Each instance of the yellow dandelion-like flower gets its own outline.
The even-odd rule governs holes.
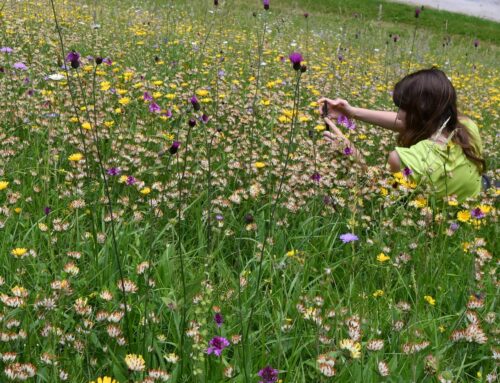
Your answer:
[[[106,376],[104,377],[99,377],[96,381],[92,381],[89,383],[119,383],[118,381],[110,377]]]
[[[23,208],[17,207],[13,210],[18,214],[21,213],[22,209]]]
[[[376,258],[378,262],[381,262],[382,263],[387,261],[390,260],[390,257],[385,254],[383,252],[379,254],[378,254]]]
[[[6,189],[8,187],[9,183],[10,182],[4,181],[0,181],[0,191]]]
[[[141,194],[146,195],[150,193],[151,191],[152,190],[148,187],[144,187],[144,188],[140,190],[140,192]]]
[[[262,101],[261,99],[260,104],[266,106],[270,105],[271,101],[267,99],[263,100]]]
[[[134,371],[143,371],[145,368],[145,361],[142,355],[134,354],[127,354],[125,358],[125,363],[126,363],[129,370]]]
[[[424,295],[424,300],[428,302],[428,304],[432,305],[433,307],[436,303],[436,301],[432,296],[426,295],[425,297]]]
[[[288,257],[292,257],[298,254],[298,251],[294,249],[291,250],[286,253],[286,254]]]
[[[77,117],[71,117],[69,120],[70,122],[75,123],[79,121]]]
[[[106,91],[110,89],[111,85],[111,83],[107,81],[104,81],[100,83],[100,87],[101,91]]]
[[[325,125],[316,125],[314,129],[318,132],[321,132],[326,129]]]
[[[90,123],[89,122],[85,122],[81,124],[81,127],[86,130],[90,130],[92,127]]]
[[[457,219],[462,222],[466,222],[470,220],[471,216],[469,211],[467,210],[463,210],[457,213]]]
[[[83,158],[84,157],[82,153],[73,153],[75,154],[71,154],[68,158],[69,161],[76,162],[81,161]]]
[[[361,354],[361,345],[359,342],[355,342],[351,339],[344,339],[340,341],[340,348],[348,351],[351,353],[351,357],[354,359],[360,358]]]
[[[128,97],[124,97],[118,100],[118,101],[121,105],[125,105],[124,106],[129,104],[130,102],[130,98]]]
[[[208,95],[210,93],[206,90],[204,89],[200,89],[196,91],[196,95],[201,96],[199,97],[204,97]]]
[[[488,214],[492,209],[493,208],[489,205],[480,205],[479,208],[483,214]]]
[[[258,169],[262,169],[262,168],[266,167],[266,163],[265,162],[261,162],[259,161],[254,163],[254,167]]]
[[[114,125],[114,121],[105,121],[104,123],[105,127],[109,128],[113,126]]]
[[[157,80],[153,81],[153,84],[157,86],[159,86],[163,84],[163,81],[161,80]]]
[[[379,289],[380,290],[377,290],[372,294],[374,298],[380,297],[384,295],[384,291]]]
[[[28,249],[24,248],[14,248],[11,252],[12,255],[18,258],[19,258],[25,255],[28,251]]]

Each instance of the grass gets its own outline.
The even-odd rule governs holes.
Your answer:
[[[356,14],[362,19],[369,20],[379,20],[400,26],[401,24],[413,26],[416,21],[414,16],[415,6],[388,1],[360,0],[353,1],[331,0],[296,0],[289,3],[277,2],[276,8],[285,10],[294,9],[314,14],[329,15],[335,18],[350,18]],[[437,34],[462,36],[472,41],[476,39],[498,45],[500,41],[499,23],[489,20],[441,10],[426,8],[421,14],[418,22],[420,26]]]
[[[0,88],[5,92],[5,107],[0,109],[0,316],[2,380],[26,379],[32,382],[89,382],[108,375],[120,382],[214,382],[256,382],[264,379],[257,374],[265,368],[284,382],[493,381],[497,371],[496,354],[498,281],[496,275],[498,189],[491,189],[464,203],[442,201],[385,170],[384,160],[395,145],[393,133],[359,122],[349,137],[366,156],[367,171],[324,141],[315,101],[322,95],[346,97],[353,105],[393,110],[390,92],[394,83],[410,70],[436,65],[446,71],[458,91],[461,111],[473,118],[480,128],[491,177],[498,175],[498,50],[490,43],[474,47],[467,35],[442,46],[442,32],[424,26],[426,10],[413,43],[414,22],[379,20],[365,12],[355,19],[347,9],[335,14],[336,25],[320,2],[296,3],[271,1],[271,10],[265,13],[259,0],[236,8],[227,2],[215,10],[211,1],[109,1],[104,3],[91,1],[54,2],[65,49],[60,48],[53,14],[44,2],[7,2],[2,12],[1,44],[14,50],[0,53]],[[304,54],[307,71],[299,75],[286,58],[293,50]],[[62,70],[60,63],[71,49],[81,53],[79,69]],[[229,341],[219,356],[208,353],[218,336]],[[341,238],[348,232],[358,237],[347,244]],[[344,6],[361,7],[369,3],[361,1]],[[109,59],[96,66],[97,55]],[[306,20],[297,9],[312,13]],[[190,101],[196,94],[200,110]],[[400,39],[387,41],[390,32]],[[23,61],[27,70],[14,68]]]

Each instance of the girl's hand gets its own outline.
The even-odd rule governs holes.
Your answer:
[[[337,142],[340,140],[344,141],[348,141],[348,140],[344,135],[340,129],[327,117],[325,117],[324,120],[326,124],[330,127],[330,131],[325,131],[324,130],[323,135],[326,140],[330,142]]]
[[[340,115],[344,115],[350,118],[354,117],[354,107],[350,106],[350,104],[345,100],[338,98],[334,100],[322,97],[318,100],[318,104],[320,104],[320,114],[323,114],[323,104],[326,103],[328,112],[327,116],[322,117],[334,118],[338,118]]]

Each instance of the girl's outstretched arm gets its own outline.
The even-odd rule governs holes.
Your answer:
[[[373,124],[397,132],[401,132],[404,128],[405,125],[401,115],[398,116],[398,112],[388,111],[379,111],[355,107],[352,106],[345,100],[337,98],[337,99],[320,98],[318,102],[320,105],[320,111],[323,111],[322,106],[326,103],[329,118],[336,118],[342,114],[352,118]]]

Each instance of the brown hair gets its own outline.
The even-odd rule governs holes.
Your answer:
[[[405,127],[398,137],[398,146],[409,147],[425,139],[429,138],[449,119],[443,132],[446,135],[453,134],[452,141],[461,147],[466,157],[475,163],[481,173],[485,168],[485,161],[475,150],[471,143],[471,137],[466,127],[458,120],[457,99],[455,90],[451,82],[441,70],[434,68],[417,71],[406,76],[395,85],[393,99],[395,105],[405,112]]]

